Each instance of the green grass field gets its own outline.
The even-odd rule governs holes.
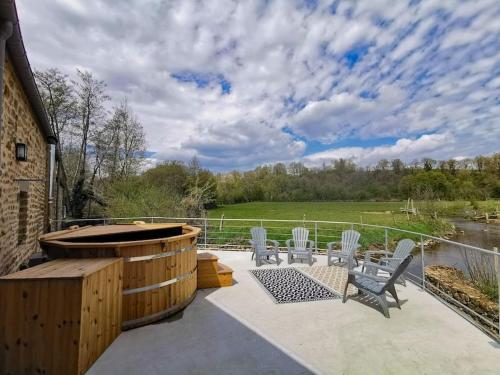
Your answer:
[[[387,225],[407,221],[406,215],[400,213],[400,208],[404,206],[406,202],[252,202],[246,203],[222,206],[209,211],[209,217],[218,218],[223,214],[227,218],[255,218],[276,219],[319,220],[364,222],[365,223]],[[470,207],[470,203],[465,201],[446,202],[442,201],[433,203],[438,211],[443,212],[455,213],[461,209]],[[499,201],[490,200],[478,202],[480,209],[492,210],[500,205]],[[422,211],[428,209],[428,204],[421,202],[415,202],[415,207]]]
[[[263,218],[267,219],[312,220],[343,221],[387,225],[394,224],[393,216],[391,211],[398,212],[400,207],[405,205],[401,202],[254,202],[248,203],[229,205],[217,208],[209,211],[209,217],[218,218],[223,214],[227,218]],[[395,220],[401,220],[407,216],[397,214]]]
[[[328,221],[372,224],[409,230],[422,233],[433,234],[439,234],[450,228],[440,220],[433,220],[428,217],[420,216],[410,216],[400,213],[400,207],[404,207],[404,202],[253,202],[247,203],[223,206],[209,211],[209,217],[214,219],[219,218],[224,214],[224,219],[249,219],[244,221],[234,222],[224,220],[223,227],[217,227],[217,222],[212,221],[211,235],[215,238],[223,237],[223,241],[232,240],[236,243],[243,243],[248,236],[249,227],[257,225],[261,225],[267,228],[270,237],[282,241],[290,237],[290,232],[293,227],[303,225],[303,221]],[[327,242],[338,240],[342,230],[351,228],[351,225],[319,223],[315,228],[314,224],[306,222],[305,226],[318,231],[318,241],[321,248],[325,247]],[[361,243],[365,247],[371,244],[384,243],[384,229],[372,228],[355,225],[355,229],[362,233]],[[390,233],[390,240],[396,240],[406,235],[395,231]],[[267,222],[264,220],[297,220],[293,223]],[[263,222],[250,220],[252,219],[264,219]]]
[[[222,206],[208,212],[209,218],[220,219],[224,214],[224,221],[216,220],[210,220],[210,232],[211,240],[220,243],[246,244],[249,236],[249,228],[261,225],[267,228],[269,237],[283,242],[290,237],[291,229],[296,226],[307,226],[311,232],[317,231],[317,237],[320,248],[324,249],[328,242],[338,240],[342,231],[351,228],[351,224],[332,224],[320,223],[316,225],[307,221],[327,221],[357,223],[353,227],[362,233],[361,243],[364,248],[374,244],[383,244],[385,240],[385,229],[365,227],[357,224],[371,224],[407,230],[427,234],[441,235],[450,230],[452,226],[443,219],[434,220],[427,214],[414,216],[401,213],[399,208],[404,207],[405,202],[254,202]],[[421,212],[439,212],[441,217],[450,216],[471,208],[470,203],[465,201],[447,202],[415,202],[415,207]],[[389,231],[389,240],[393,243],[402,237],[409,237],[419,241],[420,237],[396,231]],[[499,201],[487,201],[476,203],[483,209],[493,209]],[[295,220],[289,223],[266,221],[267,220]],[[242,221],[229,221],[225,219],[247,219]]]

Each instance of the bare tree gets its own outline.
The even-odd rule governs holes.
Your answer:
[[[375,170],[382,171],[387,171],[389,168],[390,163],[389,160],[385,159],[380,159],[376,165]]]
[[[74,124],[77,117],[77,104],[73,89],[67,76],[63,74],[57,69],[52,68],[45,71],[35,71],[34,75],[39,88],[41,97],[44,103],[52,129],[57,138],[59,147],[62,149],[64,144],[65,138],[70,132],[69,127]]]
[[[422,161],[424,168],[424,170],[429,171],[433,170],[437,163],[437,161],[433,159],[429,158],[424,158]]]
[[[89,138],[104,121],[105,113],[104,104],[109,98],[105,93],[105,82],[95,79],[91,72],[77,70],[78,80],[74,83],[76,95],[79,121],[76,126],[79,132],[80,142],[77,164],[73,176],[73,186],[71,210],[73,217],[79,218],[83,216],[83,211],[88,201],[95,199],[94,191],[90,189],[85,184],[88,165],[89,149]]]
[[[144,159],[145,147],[145,134],[142,126],[128,105],[126,98],[119,106],[114,108],[113,114],[111,118],[106,124],[104,132],[105,137],[108,141],[108,150],[107,159],[104,163],[107,176],[113,179],[121,178],[136,174],[139,170]]]
[[[185,210],[188,217],[196,217],[205,216],[205,208],[215,201],[215,195],[214,182],[208,181],[202,185],[199,184],[199,180],[197,179],[195,184],[190,188],[188,193],[181,201],[181,207]]]
[[[88,180],[88,191],[91,192],[92,199],[88,199],[88,211],[87,216],[89,217],[91,213],[91,208],[93,200],[99,204],[99,205],[104,206],[106,201],[96,192],[96,178],[101,176],[102,167],[103,165],[109,157],[110,153],[109,145],[112,140],[105,126],[101,127],[98,127],[92,131],[89,138],[92,148],[91,158],[92,162],[90,163],[92,171],[89,179]]]
[[[60,167],[64,175],[68,169],[64,157],[67,151],[71,149],[72,128],[77,117],[77,103],[72,86],[67,76],[63,74],[57,69],[52,68],[44,71],[35,71],[34,76],[38,86],[42,100],[46,109],[50,124],[57,140],[56,147],[57,154],[62,157]],[[69,199],[69,191],[68,186],[64,186],[64,193],[65,199]]]
[[[145,131],[135,115],[131,114],[130,121],[124,124],[123,131],[123,150],[120,167],[120,177],[129,176],[137,173],[141,166],[144,158],[145,148]]]
[[[405,167],[405,166],[404,162],[400,159],[396,158],[398,159],[393,159],[391,162],[391,167],[394,173],[398,174],[402,173]]]

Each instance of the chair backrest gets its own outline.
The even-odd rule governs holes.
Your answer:
[[[301,227],[297,227],[292,230],[292,233],[294,242],[294,246],[296,250],[306,250],[309,233],[309,230],[305,228]]]
[[[265,228],[261,227],[252,227],[250,230],[252,238],[255,244],[256,251],[265,250],[266,248],[267,236],[267,232]]]
[[[354,255],[354,253],[358,246],[358,241],[360,237],[360,233],[354,230],[346,230],[342,232],[341,242],[342,250],[341,248],[342,253],[346,254],[347,255]]]
[[[388,262],[389,266],[396,267],[401,261],[401,259],[405,259],[411,252],[415,247],[416,246],[415,242],[410,239],[403,239],[399,241],[393,254],[394,259],[395,258],[396,258],[400,259],[398,261],[397,259],[393,261],[389,260]]]
[[[393,286],[395,282],[401,275],[406,269],[412,261],[413,257],[412,255],[408,255],[399,265],[391,276],[387,281],[382,290],[382,292],[385,292],[392,284]]]

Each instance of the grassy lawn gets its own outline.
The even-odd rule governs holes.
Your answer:
[[[360,222],[372,224],[388,225],[401,224],[408,221],[406,215],[400,213],[400,208],[405,206],[405,202],[253,202],[223,206],[209,211],[209,218],[220,218],[223,213],[226,218],[263,218],[268,219],[317,220]],[[464,208],[470,208],[470,203],[465,201],[457,201],[451,202],[442,201],[433,203],[437,210],[443,212],[455,213]],[[492,210],[500,205],[499,201],[490,200],[477,202],[481,210]],[[421,210],[427,208],[425,203],[415,201],[415,207]]]
[[[446,228],[441,220],[436,221],[426,217],[409,216],[400,212],[400,207],[404,207],[404,202],[254,202],[248,203],[223,206],[209,211],[209,218],[220,218],[223,213],[225,219],[249,219],[244,221],[237,222],[225,221],[221,228],[220,221],[213,222],[210,231],[213,239],[223,238],[222,242],[227,241],[244,244],[248,238],[249,227],[261,225],[267,228],[269,236],[282,242],[289,238],[292,227],[304,225],[303,220],[310,221],[331,221],[373,224],[409,230],[422,233],[435,234],[443,232]],[[352,225],[332,224],[319,223],[316,228],[313,223],[304,223],[312,232],[317,229],[319,247],[325,249],[327,242],[339,240],[342,230],[350,229]],[[355,229],[362,233],[361,243],[365,248],[371,244],[383,244],[385,240],[384,229],[370,228],[355,225]],[[413,237],[399,232],[391,231],[389,235],[389,241],[394,241],[404,237]],[[266,222],[265,219],[272,220],[298,220],[292,223],[286,223]],[[250,219],[264,219],[264,221],[254,220]]]
[[[253,226],[263,226],[267,228],[269,237],[278,240],[284,247],[284,241],[290,237],[292,228],[298,226],[307,226],[312,233],[317,230],[317,238],[320,249],[325,249],[327,242],[339,240],[342,230],[351,228],[351,224],[331,224],[321,223],[316,226],[306,221],[328,221],[372,224],[408,230],[426,234],[441,235],[450,230],[450,226],[444,219],[434,220],[428,215],[408,216],[400,212],[400,208],[405,206],[405,202],[253,202],[223,206],[209,211],[208,217],[219,220],[224,213],[224,219],[248,219],[243,221],[232,222],[215,220],[211,221],[209,229],[211,240],[223,244],[228,243],[240,245],[248,243],[249,229]],[[422,202],[415,202],[415,206],[422,212],[431,212],[438,211],[441,217],[454,215],[466,209],[471,210],[470,203],[464,201],[446,202],[440,201],[429,204]],[[354,229],[360,231],[362,235],[360,242],[365,249],[370,245],[376,244],[380,245],[385,242],[385,229],[364,227],[359,225],[354,225]],[[415,236],[395,231],[389,231],[389,244],[393,246],[398,239],[410,237],[419,242],[421,236]],[[486,209],[490,210],[498,205],[498,201],[476,202],[481,209]],[[295,220],[297,221],[288,223],[265,221],[270,220]]]
[[[398,212],[396,216],[396,220],[406,219],[406,215],[399,215],[399,208],[405,205],[401,202],[254,202],[248,203],[229,205],[217,208],[209,211],[209,217],[219,218],[223,213],[226,218],[260,218],[271,219],[308,220],[342,221],[353,222],[361,222],[373,224],[390,225],[394,224],[393,216],[390,211]]]

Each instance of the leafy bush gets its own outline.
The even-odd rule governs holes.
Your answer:
[[[470,204],[471,206],[474,210],[478,210],[479,208],[479,203],[478,205],[477,201],[473,200],[470,200]]]
[[[495,262],[492,255],[487,254],[483,254],[465,249],[462,251],[468,275],[473,283],[485,294],[494,301],[497,301],[499,292],[496,272],[495,267]]]
[[[153,216],[183,216],[183,211],[180,206],[181,196],[171,191],[168,187],[148,184],[138,177],[117,181],[109,185],[106,194],[108,204],[106,208],[106,213],[108,217],[130,217]]]

